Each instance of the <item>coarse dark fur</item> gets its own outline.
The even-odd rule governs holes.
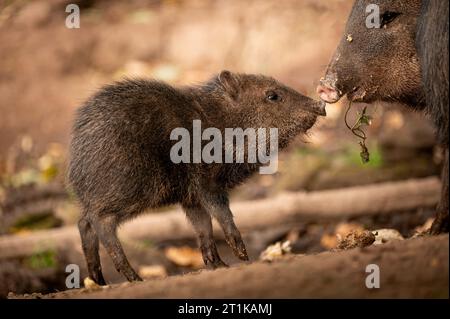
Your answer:
[[[204,85],[176,88],[161,82],[139,79],[127,80],[106,86],[93,96],[78,110],[73,129],[68,179],[80,203],[82,210],[79,228],[90,277],[99,284],[105,284],[98,255],[99,239],[112,259],[116,268],[130,281],[140,279],[129,263],[116,236],[116,228],[120,223],[141,213],[148,208],[154,208],[169,204],[180,203],[198,235],[199,243],[205,264],[215,267],[224,265],[217,252],[212,233],[211,218],[215,218],[222,227],[227,241],[237,256],[244,260],[248,259],[244,244],[229,209],[227,192],[256,171],[260,164],[237,163],[223,164],[218,163],[208,164],[172,163],[169,150],[177,141],[170,140],[170,132],[176,128],[187,128],[192,135],[192,120],[202,120],[202,128],[217,127],[223,134],[225,128],[279,128],[279,147],[285,147],[296,135],[306,132],[315,122],[318,115],[324,115],[323,104],[306,97],[268,77],[257,75],[234,74],[228,71],[223,71]],[[278,98],[274,100],[267,97],[275,92]]]
[[[415,46],[415,31],[420,9],[420,0],[357,0],[354,4],[347,22],[343,36],[328,66],[325,77],[321,82],[337,90],[339,98],[346,94],[349,99],[362,101],[369,103],[379,100],[389,102],[400,102],[422,109],[425,105],[425,99],[420,78],[420,67]],[[374,4],[379,5],[381,28],[366,28],[367,6]],[[391,19],[382,17],[389,13],[399,14],[397,16],[391,15]]]
[[[326,74],[317,90],[323,99],[330,103],[335,102],[345,95],[350,100],[370,103],[375,101],[398,102],[417,110],[422,110],[430,115],[436,126],[438,142],[443,146],[445,157],[442,179],[443,184],[441,201],[437,209],[437,217],[431,229],[431,233],[436,234],[448,231],[448,128],[449,121],[448,90],[449,86],[448,71],[448,39],[449,18],[448,1],[438,0],[356,0],[346,24],[345,32],[327,68]],[[365,22],[367,16],[366,9],[369,4],[376,4],[380,7],[381,28],[367,28]]]
[[[426,110],[430,115],[434,123],[437,130],[438,141],[443,145],[444,151],[444,164],[442,172],[442,184],[441,199],[437,208],[437,216],[432,226],[431,233],[436,234],[449,231],[449,152],[448,148],[449,140],[449,100],[448,96],[449,84],[449,2],[440,0],[423,0],[417,28],[416,44],[422,73],[422,81],[426,99]]]
[[[449,2],[438,0],[424,0],[422,4],[421,12],[419,17],[417,30],[416,43],[419,60],[421,67],[423,87],[426,101],[426,109],[433,120],[437,130],[437,135],[441,144],[448,145],[449,123],[449,99],[448,101],[449,70]]]

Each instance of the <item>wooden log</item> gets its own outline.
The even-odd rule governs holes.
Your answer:
[[[231,206],[238,228],[244,233],[250,230],[256,230],[291,223],[298,223],[315,220],[332,219],[336,220],[346,218],[362,216],[386,214],[412,210],[423,207],[433,207],[437,204],[440,194],[440,181],[434,177],[428,178],[386,183],[332,190],[312,192],[281,193],[275,197],[251,201],[233,202]],[[153,213],[138,218],[123,225],[119,231],[119,236],[126,240],[136,240],[149,239],[157,241],[194,237],[194,231],[187,221],[181,209],[175,209],[167,212]],[[71,247],[80,245],[78,230],[74,225],[61,228],[20,235],[8,235],[0,237],[0,258],[10,258],[29,255],[48,249],[67,249]],[[222,237],[222,233],[215,224],[215,237]]]
[[[15,224],[18,220],[45,213],[52,212],[59,203],[67,200],[68,194],[62,185],[55,183],[54,184],[42,185],[37,186],[33,185],[24,186],[17,188],[7,189],[4,201],[0,195],[0,234],[6,233],[9,228]]]

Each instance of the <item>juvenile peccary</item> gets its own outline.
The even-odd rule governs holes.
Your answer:
[[[160,82],[140,79],[122,81],[105,87],[88,100],[79,110],[74,123],[68,179],[81,204],[82,215],[78,225],[90,278],[100,284],[105,284],[101,269],[98,250],[100,240],[112,259],[116,268],[130,281],[141,280],[129,263],[116,236],[116,227],[122,222],[139,214],[148,208],[154,208],[179,202],[196,232],[204,263],[211,267],[225,266],[218,254],[213,237],[211,219],[215,218],[223,229],[227,242],[240,259],[248,260],[247,252],[230,210],[227,192],[257,170],[262,163],[183,163],[176,164],[171,161],[170,150],[176,142],[170,139],[171,132],[176,128],[185,128],[192,134],[193,120],[201,120],[202,127],[216,127],[223,133],[225,128],[279,128],[278,142],[281,148],[296,136],[312,127],[318,115],[325,115],[324,103],[315,101],[302,95],[271,78],[260,75],[235,74],[228,71],[223,71],[204,85],[176,88]]]
[[[445,159],[443,168],[441,200],[437,208],[437,216],[431,228],[431,233],[436,234],[448,231],[449,209],[448,195],[449,189],[448,143],[449,117],[448,95],[449,85],[449,54],[448,50],[449,32],[449,2],[444,0],[356,0],[347,22],[344,35],[329,64],[325,76],[316,90],[323,100],[329,103],[337,102],[345,93],[349,100],[370,103],[375,101],[398,102],[418,110],[423,110],[430,115],[436,126],[438,142],[443,146]],[[368,28],[366,24],[370,10],[369,5],[379,7],[379,27]]]

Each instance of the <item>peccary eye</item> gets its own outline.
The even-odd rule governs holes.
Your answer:
[[[274,101],[278,101],[280,100],[280,96],[275,92],[271,91],[268,91],[266,96],[268,100],[274,102]]]
[[[400,15],[401,14],[397,12],[385,11],[381,16],[381,27],[382,27],[393,21],[396,17]]]

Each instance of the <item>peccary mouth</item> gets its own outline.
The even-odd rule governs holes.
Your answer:
[[[351,91],[347,93],[347,98],[349,101],[356,102],[361,102],[365,100],[366,98],[367,92],[364,88],[360,87],[356,87],[351,90]]]

